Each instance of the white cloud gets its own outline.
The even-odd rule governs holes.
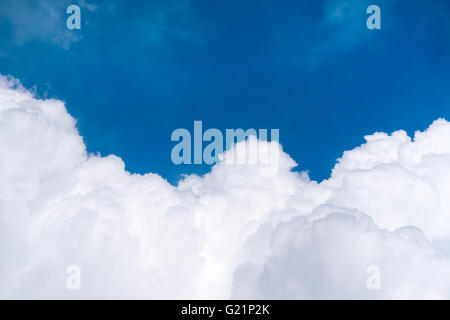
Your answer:
[[[115,156],[102,157],[88,154],[71,118],[60,100],[36,100],[12,78],[0,77],[0,273],[0,298],[357,298],[450,298],[450,263],[446,250],[450,251],[449,195],[450,187],[450,123],[440,119],[423,132],[417,132],[413,141],[401,130],[390,135],[379,133],[366,137],[367,143],[344,154],[328,180],[321,183],[310,181],[306,173],[291,172],[296,163],[282,151],[279,172],[272,175],[263,174],[264,166],[217,165],[205,176],[190,175],[174,187],[156,174],[137,175],[126,172],[121,159]],[[66,267],[78,264],[81,268],[81,291],[71,291],[66,288]],[[381,268],[382,290],[368,290],[366,268],[373,263]]]

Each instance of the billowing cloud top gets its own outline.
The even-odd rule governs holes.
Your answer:
[[[280,169],[275,175],[262,174],[263,166],[217,164],[203,177],[192,175],[185,177],[177,186],[173,186],[156,174],[137,175],[127,172],[121,159],[115,156],[102,157],[88,154],[72,118],[60,100],[37,100],[14,79],[1,76],[0,81],[0,281],[0,298],[357,298],[450,298],[450,222],[450,122],[438,119],[425,132],[417,132],[412,141],[403,130],[392,134],[376,133],[367,137],[364,145],[343,154],[329,179],[320,183],[310,180],[307,174],[292,172],[295,162],[280,148]],[[81,266],[82,290],[71,291],[66,288],[66,268],[70,265]],[[366,285],[369,265],[379,266],[382,288],[370,291]]]

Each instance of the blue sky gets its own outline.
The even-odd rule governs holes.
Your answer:
[[[170,139],[171,132],[178,128],[193,129],[193,120],[202,120],[204,129],[211,128],[280,128],[280,144],[297,161],[299,170],[308,170],[313,179],[321,180],[328,177],[335,162],[344,151],[363,143],[363,136],[378,131],[391,132],[400,128],[409,131],[422,130],[439,117],[450,119],[450,4],[446,0],[426,1],[331,1],[181,1],[174,1],[54,1],[1,1],[0,9],[0,73],[14,75],[27,87],[36,86],[38,96],[65,100],[70,113],[77,119],[80,133],[84,138],[89,152],[119,155],[130,172],[156,172],[174,184],[183,173],[203,173],[209,171],[207,166],[173,165],[169,155],[174,144]],[[379,4],[382,14],[382,30],[367,30],[365,9],[371,4]],[[66,9],[71,3],[81,6],[82,30],[66,30]]]

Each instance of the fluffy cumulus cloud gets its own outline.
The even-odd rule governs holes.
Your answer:
[[[206,176],[189,175],[175,187],[156,174],[137,175],[127,172],[121,159],[113,155],[104,157],[89,154],[63,102],[56,100],[38,100],[12,78],[0,77],[0,264],[0,298],[350,298],[450,298],[450,123],[439,119],[423,132],[417,132],[412,140],[403,130],[391,134],[377,133],[366,137],[366,143],[342,155],[329,179],[320,183],[310,180],[307,174],[292,171],[296,164],[280,147],[280,159],[278,172],[267,174],[263,165],[240,165],[216,164]],[[81,290],[68,290],[66,268],[77,264],[81,269]],[[367,268],[372,265],[379,267],[381,289],[369,290]]]

